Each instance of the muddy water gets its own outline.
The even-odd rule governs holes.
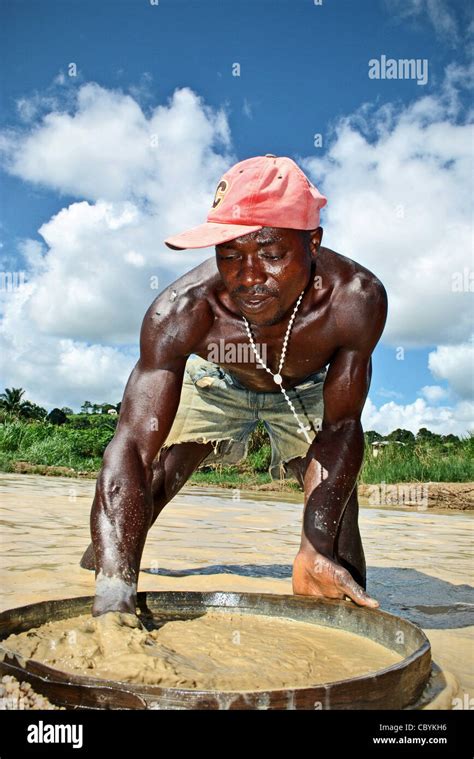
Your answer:
[[[280,498],[274,494],[240,493],[240,500],[234,500],[232,491],[189,488],[168,505],[150,532],[143,557],[139,585],[140,590],[215,590],[284,593],[291,593],[291,565],[299,544],[302,508],[300,495],[285,494]],[[380,601],[381,607],[420,624],[432,643],[433,659],[457,676],[462,691],[474,697],[473,631],[474,621],[472,534],[474,515],[467,513],[448,513],[366,506],[361,508],[360,522],[368,566],[368,591]],[[2,545],[0,572],[0,606],[4,609],[42,600],[94,594],[94,575],[78,567],[78,561],[89,541],[89,515],[95,482],[26,475],[0,474],[0,538]]]
[[[264,615],[244,614],[237,611],[209,611],[196,619],[168,621],[158,629],[150,630],[119,624],[120,615],[108,614],[98,619],[85,615],[65,620],[47,623],[36,629],[9,637],[1,644],[8,650],[64,671],[101,678],[166,687],[180,687],[222,691],[284,689],[351,678],[388,667],[402,660],[401,656],[377,643],[346,631]]]

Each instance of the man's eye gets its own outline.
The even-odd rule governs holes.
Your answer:
[[[280,255],[278,255],[264,254],[263,257],[268,259],[271,260],[278,260],[282,258],[282,256]]]

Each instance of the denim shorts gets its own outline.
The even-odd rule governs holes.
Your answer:
[[[213,450],[202,463],[236,464],[247,456],[248,437],[260,419],[263,423],[271,440],[271,464],[269,470],[272,479],[284,478],[287,472],[285,464],[292,459],[306,456],[309,444],[298,428],[296,421],[281,391],[271,392],[257,392],[246,388],[231,374],[215,364],[200,358],[192,357],[187,360],[179,406],[172,426],[163,448],[185,442],[213,442]],[[323,386],[326,373],[325,369],[308,377],[298,385],[287,391],[290,398],[302,423],[310,428],[308,434],[312,441],[321,427],[323,415]]]

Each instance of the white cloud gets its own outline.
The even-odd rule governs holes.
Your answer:
[[[131,250],[124,254],[124,260],[129,263],[137,267],[142,267],[145,263],[145,258],[142,254],[137,252],[133,250]]]
[[[243,114],[249,119],[253,119],[253,113],[252,106],[250,102],[247,98],[244,98],[242,109]]]
[[[397,398],[401,399],[403,396],[403,394],[397,391],[392,390],[381,387],[376,391],[378,395],[387,398],[392,398],[396,399]]]
[[[466,188],[471,186],[473,128],[463,113],[459,86],[472,86],[473,68],[453,65],[447,67],[444,83],[437,95],[423,96],[402,109],[390,103],[376,110],[366,104],[355,115],[339,120],[327,153],[321,158],[307,158],[302,161],[314,181],[329,199],[323,217],[326,245],[360,262],[380,277],[388,292],[389,312],[383,342],[392,346],[437,348],[430,355],[429,368],[437,379],[446,379],[461,398],[469,398],[473,372],[468,359],[472,329],[472,294],[466,273],[471,271],[472,232],[471,199]],[[405,406],[389,404],[382,407],[385,416],[403,417]],[[428,406],[420,407],[420,412],[429,416]]]
[[[183,191],[188,190],[187,204],[190,216],[195,207],[202,209],[214,181],[228,164],[215,148],[228,149],[230,137],[227,122],[223,111],[213,112],[188,88],[176,90],[169,105],[157,106],[148,118],[133,97],[120,91],[108,90],[94,83],[88,83],[79,88],[73,113],[56,110],[46,114],[38,128],[28,131],[10,131],[3,135],[0,145],[9,172],[26,180],[66,194],[91,200],[106,199],[111,201],[138,200],[155,205],[177,210],[183,204]],[[180,188],[180,192],[173,197],[169,188]]]
[[[468,399],[473,397],[474,393],[474,339],[469,342],[455,346],[443,345],[438,346],[436,350],[430,353],[428,360],[429,367],[435,377],[447,380],[456,393],[461,397]]]
[[[435,403],[443,399],[448,395],[448,391],[445,388],[438,385],[429,385],[421,388],[420,392],[423,397],[430,403]]]
[[[130,357],[111,347],[98,345],[87,345],[69,340],[60,340],[58,344],[58,378],[62,380],[63,386],[68,388],[77,398],[82,399],[88,394],[95,398],[102,397],[106,387],[109,397],[121,398],[124,384],[130,370]]]
[[[209,255],[211,251],[171,252],[162,242],[166,236],[203,221],[203,214],[210,205],[217,180],[235,159],[230,150],[230,137],[225,113],[208,108],[189,88],[177,90],[167,105],[160,105],[147,116],[130,96],[87,83],[77,91],[77,102],[70,113],[58,109],[46,115],[39,125],[0,134],[4,163],[9,171],[22,179],[81,198],[58,212],[38,229],[44,244],[36,240],[24,240],[19,247],[27,267],[27,285],[16,292],[1,292],[3,323],[0,335],[7,384],[26,386],[29,397],[45,405],[80,404],[87,395],[91,401],[120,398],[128,374],[134,363],[136,348],[128,352],[122,345],[137,345],[140,322],[150,302],[157,295],[156,278],[160,289]],[[154,147],[150,138],[158,138]]]
[[[430,406],[423,398],[418,398],[412,404],[400,405],[392,401],[377,408],[369,397],[363,410],[362,421],[365,430],[375,430],[382,434],[386,434],[398,428],[406,429],[416,433],[420,428],[424,427],[443,435],[450,434],[465,435],[468,430],[474,430],[474,402],[462,401],[453,406]]]
[[[131,96],[87,83],[77,90],[77,101],[67,111],[57,107],[34,126],[0,134],[0,144],[7,170],[23,179],[78,198],[40,226],[42,241],[24,240],[20,248],[27,267],[27,285],[15,293],[2,293],[4,318],[0,336],[8,385],[26,387],[30,397],[43,405],[78,405],[84,401],[118,400],[135,359],[139,324],[155,293],[150,287],[151,277],[158,277],[160,289],[211,252],[170,252],[161,241],[169,234],[201,222],[219,177],[234,160],[225,112],[212,110],[188,87],[176,91],[170,101],[145,114]],[[464,270],[470,237],[468,202],[461,188],[469,185],[469,127],[453,121],[460,108],[458,90],[463,78],[459,67],[450,67],[441,97],[423,97],[400,113],[388,105],[372,116],[368,106],[339,125],[333,145],[324,160],[306,160],[311,175],[329,196],[325,242],[376,271],[388,288],[391,310],[385,339],[395,345],[439,345],[430,358],[431,371],[464,397],[465,371],[458,348],[467,344],[471,319],[466,292],[452,292],[452,274]],[[404,406],[391,401],[377,410],[369,400],[365,414],[388,431],[398,426],[413,427],[446,424],[452,432],[469,425],[468,405],[432,408],[437,392],[423,387],[425,398]]]
[[[32,282],[11,293],[2,293],[4,314],[0,330],[0,343],[2,352],[4,381],[7,386],[24,387],[28,398],[48,408],[65,405],[79,407],[84,400],[118,402],[122,397],[124,385],[136,359],[135,351],[97,344],[91,345],[81,341],[57,338],[54,334],[43,334],[25,316],[25,308],[29,303],[35,288]]]
[[[423,97],[404,110],[386,106],[373,113],[367,105],[353,118],[345,118],[338,124],[333,142],[324,158],[307,158],[304,163],[315,182],[329,198],[324,214],[325,244],[367,266],[381,278],[389,292],[389,313],[383,341],[395,346],[422,346],[461,343],[470,337],[472,326],[471,294],[453,286],[465,268],[471,265],[472,228],[470,195],[465,191],[471,182],[473,129],[471,124],[453,123],[446,111],[452,104],[445,93],[441,98]]]
[[[386,5],[390,11],[395,14],[401,19],[422,19],[427,18],[432,25],[438,37],[442,39],[445,44],[448,40],[454,45],[459,39],[458,23],[452,8],[447,0],[385,0]]]
[[[29,124],[35,120],[37,121],[45,114],[55,111],[61,111],[65,112],[74,107],[76,95],[76,85],[72,78],[65,76],[64,72],[60,71],[49,86],[40,91],[36,90],[26,95],[18,97],[15,102],[17,111],[19,117],[25,124]],[[10,134],[14,137],[14,131]]]
[[[41,333],[80,340],[118,342],[136,340],[138,328],[145,309],[156,294],[150,288],[150,276],[160,273],[162,281],[166,271],[166,262],[161,262],[153,247],[153,226],[145,215],[130,202],[116,203],[100,201],[92,205],[84,201],[63,209],[38,230],[48,246],[46,255],[39,260],[37,268],[32,266],[30,272],[33,284],[31,294],[22,311],[23,317]]]

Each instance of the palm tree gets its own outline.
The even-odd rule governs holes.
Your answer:
[[[0,407],[12,416],[30,419],[40,419],[46,416],[46,410],[27,400],[22,400],[25,392],[22,388],[5,388],[5,392],[0,394]]]
[[[15,415],[19,415],[22,407],[27,402],[22,400],[25,390],[18,388],[5,388],[5,392],[0,394],[0,407],[6,411]]]

